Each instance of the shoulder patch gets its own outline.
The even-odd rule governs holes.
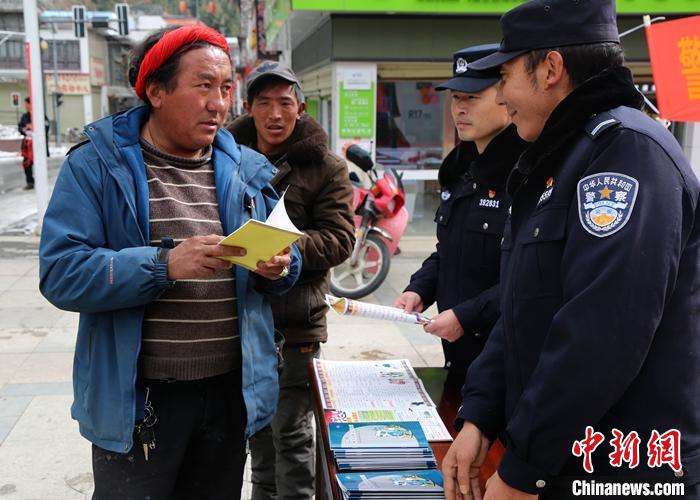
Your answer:
[[[591,234],[600,238],[612,235],[624,227],[631,217],[636,200],[639,186],[638,180],[630,176],[613,172],[605,172],[588,176],[580,180],[577,186],[578,208],[580,221],[585,230]]]
[[[602,132],[618,125],[620,121],[607,112],[603,112],[596,115],[589,120],[585,127],[586,133],[594,140],[602,134]]]

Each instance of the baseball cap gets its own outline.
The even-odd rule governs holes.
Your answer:
[[[473,63],[472,67],[479,71],[496,67],[522,54],[533,50],[565,46],[609,42],[619,43],[619,35],[617,27],[615,0],[531,0],[512,9],[503,15],[500,21],[501,30],[503,35],[499,50]]]
[[[435,89],[439,91],[446,90],[474,93],[479,92],[497,83],[500,76],[492,71],[479,71],[472,68],[471,63],[495,52],[500,48],[499,44],[485,44],[483,45],[473,46],[462,49],[453,54],[453,78],[436,86]]]
[[[264,61],[255,67],[248,76],[248,80],[246,86],[247,93],[250,93],[251,89],[257,84],[269,77],[277,77],[287,81],[293,84],[297,84],[301,88],[301,84],[296,75],[288,66],[275,61]]]

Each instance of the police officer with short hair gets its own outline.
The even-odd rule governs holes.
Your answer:
[[[459,390],[463,384],[468,366],[481,353],[490,331],[500,315],[498,292],[500,245],[510,200],[505,188],[506,180],[525,145],[512,124],[505,107],[496,103],[496,84],[499,80],[498,71],[476,71],[469,64],[497,51],[499,44],[485,44],[466,48],[453,53],[453,78],[437,86],[438,91],[449,90],[451,113],[460,141],[444,160],[439,170],[440,202],[436,215],[438,245],[435,250],[411,277],[410,283],[394,303],[408,312],[422,311],[436,301],[440,313],[425,327],[425,331],[441,338],[448,376],[446,384]]]
[[[700,185],[676,141],[664,128],[639,111],[643,101],[623,63],[613,0],[531,0],[506,13],[500,22],[504,36],[500,51],[470,65],[477,70],[499,66],[502,76],[497,99],[506,106],[522,138],[533,143],[524,152],[507,185],[513,198],[512,215],[505,225],[501,268],[502,314],[483,351],[470,368],[458,420],[464,426],[442,462],[447,499],[478,497],[478,472],[491,442],[499,436],[507,447],[497,472],[486,482],[485,500],[567,498],[574,492],[572,476],[589,480],[612,476],[621,481],[684,482],[685,498],[699,498],[700,464],[700,216]]]

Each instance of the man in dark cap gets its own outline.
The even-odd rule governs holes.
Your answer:
[[[266,220],[278,198],[270,183],[276,169],[261,155],[237,144],[222,126],[231,102],[232,74],[228,43],[221,34],[201,24],[162,30],[148,36],[133,51],[129,66],[129,81],[145,104],[105,118],[85,127],[89,140],[72,149],[63,165],[44,219],[40,251],[40,291],[58,308],[80,312],[73,373],[74,401],[71,410],[82,435],[91,441],[95,487],[93,499],[239,499],[246,456],[246,439],[271,421],[278,393],[277,365],[272,316],[267,296],[287,292],[300,273],[300,256],[295,246],[249,270],[221,258],[245,255],[245,249],[218,245],[223,238],[250,219]]]
[[[421,312],[436,301],[440,313],[424,327],[425,331],[441,338],[448,376],[446,385],[461,389],[469,366],[482,350],[490,331],[500,314],[498,287],[500,244],[511,198],[505,191],[506,180],[525,144],[518,136],[504,106],[496,103],[496,84],[499,79],[497,71],[484,72],[472,69],[469,64],[498,50],[497,43],[465,48],[453,54],[453,78],[436,87],[437,91],[449,90],[452,116],[460,141],[444,160],[439,172],[441,202],[436,215],[438,245],[435,250],[423,263],[394,305],[408,312]]]
[[[264,61],[250,73],[247,85],[246,113],[228,127],[237,142],[249,146],[267,157],[278,170],[270,182],[279,195],[285,193],[285,205],[291,220],[304,234],[298,242],[302,257],[303,271],[297,284],[283,296],[270,298],[275,326],[285,337],[283,352],[284,366],[280,378],[280,390],[277,411],[271,423],[250,439],[251,462],[252,500],[311,500],[315,491],[315,458],[312,397],[307,366],[319,355],[321,342],[325,342],[328,336],[324,298],[329,286],[329,270],[349,258],[354,244],[354,229],[352,207],[353,193],[345,161],[328,150],[328,135],[319,124],[305,112],[305,101],[300,82],[290,67],[275,61]]]
[[[485,499],[565,498],[582,493],[599,498],[620,490],[607,481],[644,483],[655,495],[672,497],[685,489],[685,498],[698,498],[700,475],[700,269],[700,186],[674,137],[639,110],[643,103],[625,66],[616,28],[615,3],[611,0],[532,0],[503,15],[501,50],[470,66],[481,70],[501,66],[497,101],[506,105],[521,137],[533,143],[523,153],[507,184],[514,201],[502,243],[501,284],[502,314],[479,358],[471,365],[457,422],[463,426],[443,462],[447,499],[479,497],[478,472],[490,443],[498,436],[507,448],[498,469],[486,484]]]

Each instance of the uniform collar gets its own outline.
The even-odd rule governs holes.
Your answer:
[[[468,173],[473,179],[490,187],[496,188],[504,186],[509,173],[516,163],[519,156],[527,144],[517,134],[516,128],[511,125],[498,134],[488,145],[480,156],[474,143],[470,141],[461,141],[444,160],[439,173],[439,181],[444,187],[453,184],[463,174]]]
[[[635,87],[629,70],[624,67],[616,67],[604,71],[588,80],[572,91],[553,111],[547,121],[538,139],[527,148],[518,161],[518,165],[508,180],[508,190],[512,194],[526,177],[546,165],[552,166],[558,165],[572,141],[582,133],[586,124],[595,114],[621,106],[639,109],[643,106],[643,97]]]

